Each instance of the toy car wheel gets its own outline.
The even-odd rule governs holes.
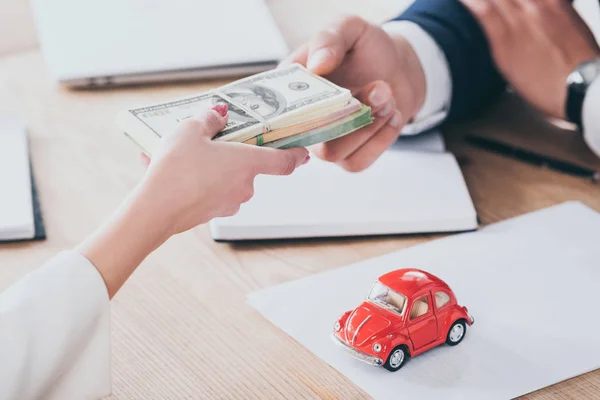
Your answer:
[[[464,320],[457,320],[451,327],[448,332],[447,337],[446,343],[449,345],[454,346],[460,343],[464,339],[466,332],[466,324]]]
[[[388,370],[393,372],[399,370],[405,363],[409,357],[406,347],[401,345],[393,349],[390,353],[387,360],[383,366]]]

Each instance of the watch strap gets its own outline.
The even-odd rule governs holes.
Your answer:
[[[576,84],[570,84],[568,87],[568,91],[566,105],[566,115],[569,121],[577,125],[581,131],[582,128],[582,121],[583,105],[587,88],[583,88]]]
[[[586,95],[589,87],[596,78],[600,77],[600,58],[593,58],[579,64],[567,78],[567,97],[565,107],[565,113],[569,121],[575,123],[582,131],[583,108]]]

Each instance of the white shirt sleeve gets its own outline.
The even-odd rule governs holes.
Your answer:
[[[600,78],[596,78],[589,87],[584,101],[582,113],[583,136],[586,143],[595,154],[600,157]]]
[[[83,256],[74,252],[64,252],[20,280],[0,294],[0,400],[55,399],[59,400],[96,399],[110,395],[111,390],[110,371],[110,325],[109,300],[104,282],[96,268]]]
[[[392,21],[382,25],[385,32],[400,34],[408,41],[414,50],[420,62],[424,72],[426,83],[426,94],[424,103],[411,124],[405,126],[401,131],[403,135],[412,135],[429,130],[439,125],[446,119],[450,107],[452,92],[452,84],[450,72],[445,55],[433,38],[418,25],[409,21]]]

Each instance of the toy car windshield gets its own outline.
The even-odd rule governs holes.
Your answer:
[[[406,296],[392,290],[379,282],[376,282],[372,287],[367,297],[369,301],[377,305],[393,312],[399,315],[403,315],[407,301]]]

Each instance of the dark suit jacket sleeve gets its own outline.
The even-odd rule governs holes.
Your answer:
[[[506,84],[494,65],[484,32],[476,20],[464,6],[458,0],[416,0],[397,20],[405,20],[414,22],[427,32],[437,43],[445,54],[449,66],[452,83],[452,98],[449,112],[448,120],[456,120],[470,115],[487,105],[504,91]]]

